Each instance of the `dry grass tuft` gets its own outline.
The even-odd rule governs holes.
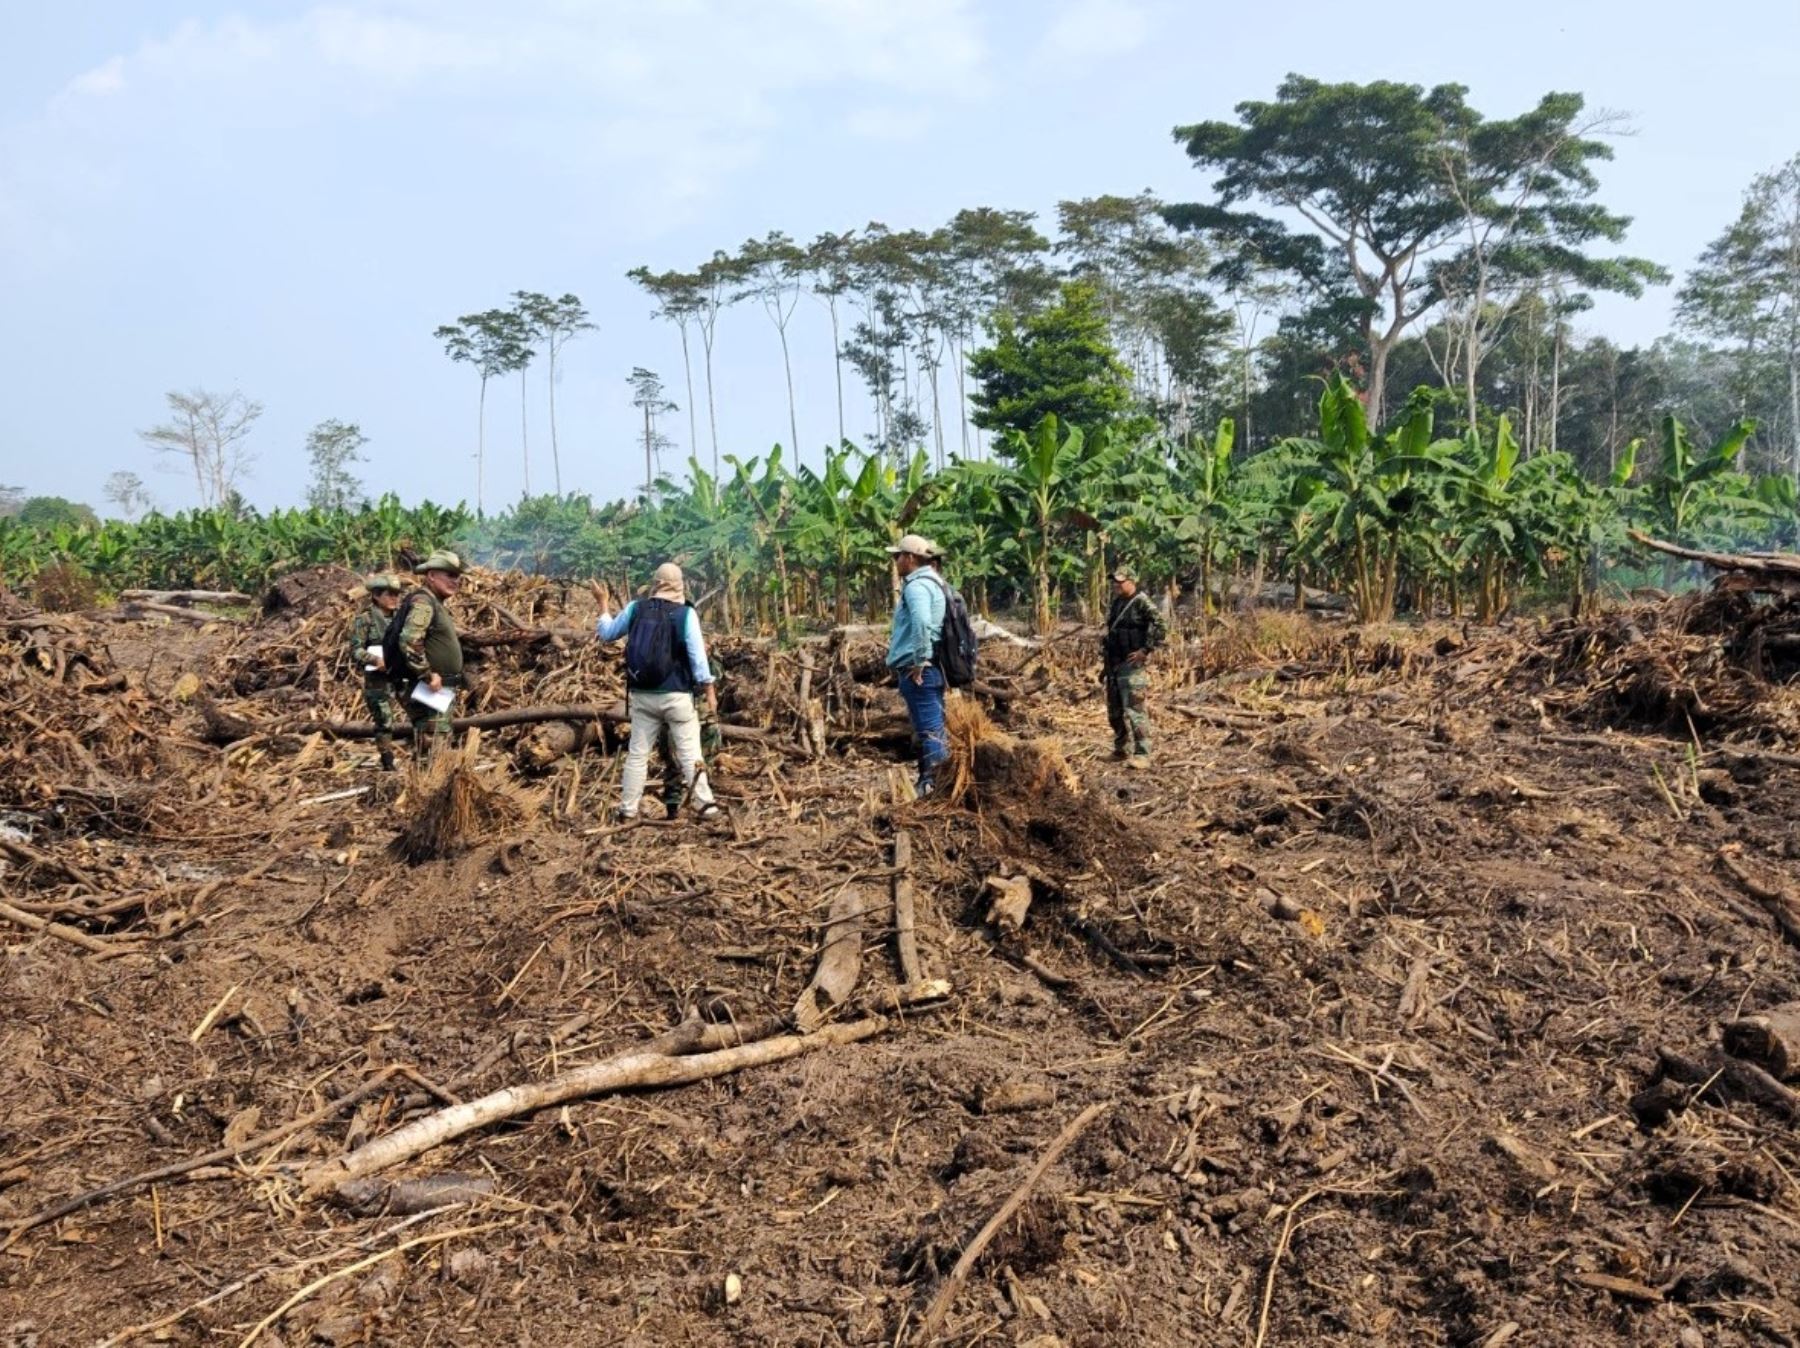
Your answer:
[[[531,800],[508,783],[492,784],[482,780],[476,769],[479,736],[473,736],[461,751],[442,754],[425,779],[423,803],[402,832],[389,845],[390,854],[410,864],[450,857],[473,845],[522,824],[535,812]]]
[[[989,800],[1003,795],[1027,802],[1038,801],[1054,790],[1078,795],[1080,782],[1067,762],[1059,741],[1053,738],[1021,740],[997,728],[976,700],[958,695],[946,701],[945,720],[951,748],[949,798],[952,803],[963,803],[973,794]]]

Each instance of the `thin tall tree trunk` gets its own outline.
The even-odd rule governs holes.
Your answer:
[[[1563,332],[1560,314],[1553,333],[1553,343],[1549,417],[1548,451],[1555,454],[1558,446],[1560,410],[1560,376],[1563,351]]]
[[[783,358],[790,414],[790,432],[791,440],[790,451],[793,457],[793,462],[797,468],[800,461],[800,447],[798,439],[795,392],[788,346],[785,334],[785,325],[778,325],[778,330]]]
[[[530,497],[530,470],[528,440],[528,403],[526,379],[526,368],[522,365],[520,369],[521,383],[521,434],[523,474],[523,484],[522,499]]]
[[[953,339],[953,352],[957,366],[957,382],[961,451],[964,460],[970,459],[970,443],[968,414],[966,396],[966,362],[963,335],[959,332]]]
[[[704,369],[708,403],[709,419],[712,453],[712,472],[716,479],[719,469],[719,452],[712,366],[713,343],[711,337],[703,333],[705,353]]]
[[[555,339],[551,338],[548,349],[549,367],[548,373],[549,387],[549,407],[550,429],[552,440],[554,488],[558,497],[562,497],[562,487],[560,477],[560,463],[555,410],[555,374],[556,348]]]
[[[840,449],[846,438],[843,383],[842,372],[842,356],[835,296],[831,296],[828,303],[834,354],[834,368],[836,387],[838,434],[838,445]]]
[[[1790,391],[1790,434],[1792,471],[1796,481],[1800,483],[1800,351],[1790,352],[1788,364]]]
[[[481,379],[478,403],[477,499],[477,514],[479,518],[484,512],[484,467],[485,445],[485,389],[487,380],[485,376]]]
[[[646,504],[650,500],[654,479],[652,460],[654,445],[654,435],[650,409],[647,403],[644,409],[644,440],[646,475],[645,482],[645,494]]]
[[[680,335],[684,366],[684,372],[690,417],[690,437],[689,452],[696,460],[698,456],[697,412],[691,368],[690,350],[687,330],[687,326],[684,322],[680,327]]]

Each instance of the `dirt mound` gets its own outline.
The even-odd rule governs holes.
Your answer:
[[[282,615],[292,618],[303,618],[324,610],[338,611],[360,591],[362,578],[341,565],[327,564],[303,569],[281,577],[271,584],[261,600],[262,613],[267,617]]]

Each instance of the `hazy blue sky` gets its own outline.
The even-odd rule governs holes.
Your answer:
[[[2,0],[0,21],[0,372],[11,396],[0,434],[0,482],[96,502],[111,470],[138,469],[165,508],[193,505],[191,481],[154,468],[135,431],[160,419],[168,388],[238,389],[265,403],[247,495],[263,506],[297,502],[305,486],[304,434],[325,417],[359,421],[371,438],[368,486],[447,501],[473,495],[474,376],[444,359],[432,328],[521,288],[579,293],[602,328],[567,347],[558,400],[566,487],[609,497],[629,491],[641,472],[625,378],[634,363],[659,369],[682,401],[677,340],[622,275],[633,264],[681,268],[776,227],[802,239],[879,220],[895,228],[935,226],[960,207],[985,204],[1051,213],[1057,199],[1144,189],[1178,201],[1206,188],[1168,134],[1173,124],[1229,115],[1239,99],[1269,97],[1283,75],[1464,83],[1488,115],[1516,114],[1552,88],[1583,91],[1592,106],[1630,111],[1637,129],[1604,172],[1604,201],[1637,218],[1628,246],[1680,272],[1734,214],[1747,180],[1800,150],[1800,2],[1524,0],[1507,6],[1182,3],[1171,0],[552,0],[222,4],[204,0]],[[787,433],[779,360],[766,318],[753,305],[726,314],[719,333],[719,419],[726,450],[753,455]],[[795,322],[803,449],[810,461],[835,430],[828,330],[810,301]],[[520,475],[516,381],[489,396],[489,505],[516,495]],[[1667,290],[1635,302],[1604,302],[1589,323],[1625,341],[1650,340],[1667,325]],[[550,481],[541,365],[530,372],[534,486]],[[868,426],[863,399],[853,397],[852,435]],[[686,415],[668,423],[686,451]]]

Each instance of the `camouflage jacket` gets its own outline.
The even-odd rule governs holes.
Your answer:
[[[428,590],[420,589],[402,600],[405,617],[399,636],[400,650],[405,669],[390,672],[395,679],[427,677],[436,672],[447,685],[459,681],[463,668],[463,654],[452,616],[442,602]]]
[[[352,670],[362,676],[365,683],[381,683],[388,679],[388,674],[382,671],[370,671],[365,668],[369,662],[366,652],[369,647],[381,645],[390,617],[371,602],[365,605],[352,621],[348,636],[348,647]]]

